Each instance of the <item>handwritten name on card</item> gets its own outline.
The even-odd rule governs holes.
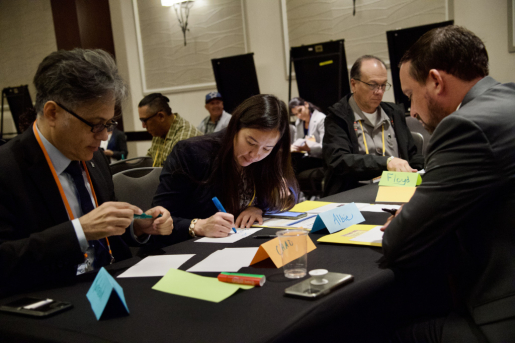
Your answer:
[[[275,238],[263,244],[262,243],[250,264],[252,265],[268,258],[272,260],[276,267],[279,268],[283,266],[282,251],[294,246],[296,240],[293,238],[281,245],[279,238]],[[317,248],[316,247],[308,235],[307,238],[307,254],[313,250]],[[291,257],[291,261],[301,256],[300,255],[296,256],[295,254],[290,254],[287,256]]]
[[[352,225],[360,223],[365,220],[355,203],[351,203],[344,206],[337,207],[333,209],[319,214],[316,219],[311,231],[314,232],[322,230],[327,228],[330,233],[333,233],[344,229]]]
[[[129,313],[129,310],[124,297],[123,289],[107,271],[102,267],[98,273],[92,285],[86,295],[90,303],[97,320],[110,318],[121,315],[125,315]]]
[[[421,184],[422,180],[420,174],[416,173],[401,172],[383,171],[379,185],[382,186],[407,187],[415,187],[420,184]]]

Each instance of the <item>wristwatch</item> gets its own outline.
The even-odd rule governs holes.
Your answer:
[[[195,225],[199,219],[193,219],[190,224],[189,229],[189,235],[192,237],[196,237],[194,229],[195,227]]]
[[[389,162],[394,159],[394,156],[390,156],[387,160],[386,162],[386,166],[388,166]]]

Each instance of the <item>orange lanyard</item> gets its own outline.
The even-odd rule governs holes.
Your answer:
[[[48,165],[51,171],[54,178],[56,184],[58,188],[62,199],[67,211],[70,220],[76,219],[75,218],[58,177],[54,167],[41,139],[38,132],[35,121],[33,125],[33,131],[38,142],[42,150]],[[97,199],[90,176],[89,172],[84,161],[81,161],[84,169],[86,173],[87,177],[95,203],[96,207],[98,207],[98,203]],[[107,237],[105,237],[108,246],[108,250],[112,258],[112,253],[109,241]],[[86,258],[88,256],[85,254]]]

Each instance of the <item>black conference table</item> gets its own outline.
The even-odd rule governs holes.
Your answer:
[[[123,289],[131,315],[97,321],[86,296],[94,277],[80,278],[75,284],[23,294],[28,296],[45,297],[73,303],[73,309],[45,319],[38,319],[7,314],[0,314],[0,341],[90,342],[256,342],[303,341],[325,339],[353,342],[360,341],[377,341],[373,338],[380,330],[373,321],[383,315],[376,307],[384,293],[394,284],[394,273],[388,269],[379,269],[376,262],[381,256],[381,249],[372,247],[317,243],[322,234],[311,233],[310,237],[318,248],[308,254],[308,270],[323,268],[333,272],[353,274],[354,281],[317,300],[311,300],[284,296],[284,289],[300,281],[285,278],[281,267],[277,270],[269,259],[249,267],[243,268],[239,272],[266,275],[267,280],[264,286],[245,291],[241,290],[219,304],[165,293],[150,289],[160,277],[134,278],[116,278],[120,273],[140,261],[142,257],[137,257],[111,265],[107,269]],[[186,270],[217,250],[236,247],[256,247],[267,240],[246,238],[231,244],[207,243],[195,243],[194,239],[164,248],[159,252],[169,254],[196,254],[179,269]],[[378,185],[368,185],[329,197],[321,200],[336,202],[374,202]],[[383,224],[389,215],[386,213],[363,212],[367,224]],[[258,231],[259,235],[275,233],[276,229],[265,229]],[[0,303],[7,303],[21,295],[1,299]],[[200,275],[216,277],[217,273],[199,273]]]

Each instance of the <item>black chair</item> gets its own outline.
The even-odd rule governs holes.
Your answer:
[[[324,167],[315,168],[303,171],[297,175],[297,179],[299,183],[300,190],[305,194],[306,200],[310,200],[312,197],[319,198],[323,196],[324,186]]]
[[[424,150],[424,138],[422,134],[418,132],[411,132],[413,138],[415,142],[415,145],[417,148],[418,153],[422,153],[425,157]]]
[[[114,188],[116,196],[119,201],[127,202],[140,208],[145,211],[151,208],[153,198],[159,184],[159,179],[162,169],[161,167],[145,167],[143,168],[136,168],[127,170],[114,174],[113,177]]]
[[[412,133],[415,132],[422,134],[423,140],[422,150],[419,150],[419,153],[423,154],[425,156],[427,152],[427,146],[431,136],[429,133],[418,120],[410,116],[406,116],[406,122],[409,129]]]
[[[110,164],[111,175],[114,175],[120,172],[127,170],[136,168],[153,167],[153,161],[151,157],[146,156],[142,157],[138,157],[120,161]]]

